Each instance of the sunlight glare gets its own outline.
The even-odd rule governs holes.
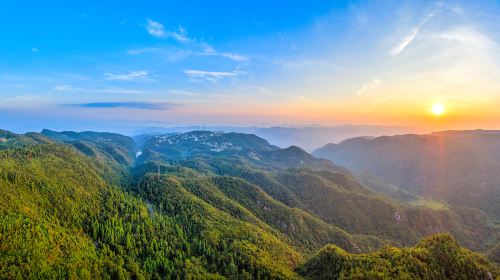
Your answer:
[[[438,116],[440,116],[444,114],[445,112],[445,106],[443,104],[439,103],[436,103],[432,105],[432,109],[431,110],[433,115]]]

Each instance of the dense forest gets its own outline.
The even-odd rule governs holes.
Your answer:
[[[473,208],[479,209],[492,218],[500,222],[500,155],[500,131],[478,130],[471,131],[446,131],[420,135],[407,135],[387,136],[372,138],[361,137],[346,140],[338,144],[329,144],[315,151],[316,156],[326,158],[344,166],[355,172],[365,176],[369,175],[408,193],[427,197],[445,202],[453,206]]]
[[[369,189],[364,182],[344,168],[329,161],[315,158],[298,147],[280,149],[253,135],[201,131],[182,134],[144,135],[133,139],[119,134],[88,132],[57,132],[45,130],[40,133],[16,134],[0,130],[0,278],[7,279],[301,279],[492,279],[498,278],[498,229],[481,209],[447,205],[436,207],[412,204]]]

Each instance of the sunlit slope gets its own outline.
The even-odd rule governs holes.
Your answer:
[[[480,131],[458,131],[442,132],[425,135],[408,135],[373,138],[358,138],[347,140],[337,145],[331,144],[315,151],[315,155],[330,159],[354,171],[375,176],[386,182],[411,193],[448,202],[454,205],[481,209],[497,220],[500,218],[500,131]]]
[[[449,279],[498,279],[499,271],[483,257],[479,255],[461,247],[451,236],[442,234],[429,237],[421,241],[413,247],[400,249],[392,247],[385,247],[375,253],[360,255],[346,253],[345,251],[333,245],[325,247],[299,269],[301,275],[309,279],[321,280],[332,279]]]
[[[116,278],[125,277],[150,278],[155,276],[170,277],[193,275],[199,278],[279,278],[288,279],[297,277],[292,270],[302,257],[272,232],[268,232],[262,227],[238,220],[199,199],[182,188],[170,189],[170,194],[165,202],[177,211],[168,211],[127,194],[120,188],[108,185],[104,175],[115,170],[106,163],[88,157],[73,147],[55,143],[41,137],[9,135],[9,140],[3,143],[0,151],[1,225],[0,275],[9,279],[29,277],[36,278]]]
[[[212,134],[208,132],[198,132],[172,135],[157,135],[140,148],[145,152],[137,160],[152,170],[170,172],[181,167],[197,174],[204,174],[211,179],[210,190],[220,189],[231,200],[235,200],[256,216],[268,221],[275,229],[297,235],[301,232],[301,237],[295,236],[295,240],[307,241],[317,246],[318,242],[329,240],[310,231],[302,231],[294,226],[302,223],[292,220],[288,223],[274,217],[281,212],[275,209],[283,209],[288,217],[295,217],[299,213],[304,213],[320,222],[354,235],[372,236],[371,243],[355,242],[357,246],[344,249],[365,251],[379,243],[376,239],[397,244],[409,245],[430,234],[441,232],[450,232],[462,242],[472,248],[482,248],[482,242],[495,230],[489,226],[481,213],[461,211],[457,212],[446,208],[440,209],[416,206],[392,200],[367,189],[345,169],[337,166],[330,161],[316,159],[298,147],[291,147],[287,149],[276,149],[269,145],[262,150],[254,146],[241,146],[226,139],[221,145],[217,139],[224,138],[225,133]],[[185,156],[177,156],[193,145],[210,147],[208,152],[199,151]],[[180,152],[175,156],[163,152],[174,149]],[[250,137],[245,134],[231,134],[233,140],[238,135],[243,138]],[[278,206],[271,207],[264,202],[263,198]],[[275,210],[275,214],[267,213]],[[204,136],[202,141],[199,133]],[[319,230],[324,233],[329,231]]]

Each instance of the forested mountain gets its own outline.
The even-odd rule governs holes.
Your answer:
[[[351,255],[335,245],[331,245],[324,248],[316,255],[299,268],[300,273],[308,278],[320,280],[327,279],[453,279],[495,279],[494,267],[481,256],[459,246],[453,238],[446,234],[442,234],[426,238],[413,247],[401,249],[387,246],[374,253],[363,255]]]
[[[414,206],[371,191],[347,170],[327,160],[316,159],[298,147],[280,149],[253,135],[201,131],[181,134],[145,135],[136,139],[116,134],[88,132],[57,132],[45,130],[40,133],[20,135],[0,130],[0,278],[149,279],[295,279],[306,278],[319,279],[336,267],[337,275],[354,276],[347,273],[357,266],[358,274],[370,279],[374,272],[381,277],[397,268],[409,275],[459,278],[469,276],[476,279],[494,279],[498,274],[497,269],[482,257],[462,248],[450,237],[438,236],[419,243],[415,249],[380,248],[385,245],[412,245],[429,234],[447,232],[471,249],[482,250],[495,240],[495,228],[488,224],[482,212],[469,209],[435,209],[424,206]],[[329,256],[330,252],[340,252],[348,261],[330,263],[338,258]],[[453,268],[467,263],[466,270],[442,270],[451,264]],[[442,254],[442,250],[457,252],[451,255]],[[488,255],[494,257],[495,249],[491,248]],[[349,254],[375,252],[369,255]],[[387,274],[395,279],[399,275]]]
[[[138,158],[138,162],[151,162],[158,161],[168,164],[174,164],[195,169],[198,173],[219,176],[230,176],[242,179],[254,185],[277,201],[291,208],[297,208],[311,214],[325,223],[339,227],[353,234],[363,234],[375,237],[401,245],[410,245],[426,235],[443,231],[450,232],[473,249],[484,248],[483,242],[496,233],[487,223],[485,216],[479,211],[464,209],[432,209],[428,207],[416,207],[388,199],[369,190],[356,180],[345,168],[337,166],[327,160],[316,159],[298,147],[280,149],[260,141],[258,145],[240,145],[227,139],[238,135],[242,140],[252,136],[241,134],[225,134],[209,132],[195,132],[181,134],[157,135],[150,138],[140,148],[145,152]],[[191,146],[208,146],[209,153],[205,150],[199,152]],[[181,157],[177,155],[186,153],[192,151],[189,156]],[[169,155],[172,150],[177,151],[175,155]]]
[[[292,268],[302,260],[302,256],[264,226],[238,219],[198,198],[172,177],[159,178],[149,174],[137,179],[137,193],[127,192],[123,186],[114,185],[113,168],[98,157],[89,157],[71,146],[54,142],[38,134],[20,136],[2,133],[3,142],[0,147],[1,211],[1,224],[0,277],[8,279],[17,278],[158,278],[163,277],[172,278],[192,276],[199,279],[214,278],[297,278]],[[150,190],[159,193],[151,203],[144,199]]]
[[[500,219],[500,131],[451,131],[441,132],[425,135],[407,135],[371,138],[356,138],[344,141],[339,144],[330,144],[314,152],[315,156],[327,158],[356,172],[365,175],[374,176],[384,182],[392,185],[399,189],[409,193],[444,201],[455,206],[475,208],[480,209],[499,222]]]
[[[92,131],[84,132],[70,132],[72,131],[57,132],[44,129],[41,134],[56,141],[67,143],[73,146],[86,155],[106,160],[111,159],[121,164],[128,165],[132,164],[133,159],[135,155],[134,151],[136,150],[136,143],[129,137],[114,133],[90,132]]]

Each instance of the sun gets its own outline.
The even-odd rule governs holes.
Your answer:
[[[434,105],[433,103],[431,110],[432,114],[436,116],[440,116],[444,114],[446,110],[445,106],[441,103],[435,103]]]

